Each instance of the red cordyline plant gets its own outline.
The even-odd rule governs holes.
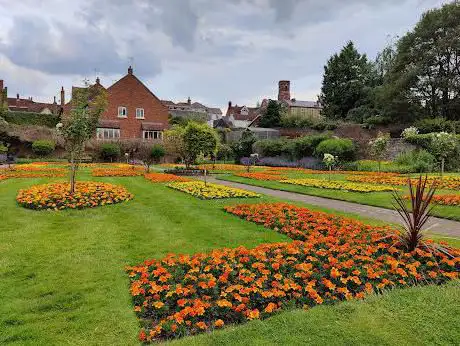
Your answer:
[[[427,245],[423,243],[423,237],[422,228],[430,218],[433,207],[431,204],[432,199],[436,191],[436,183],[435,181],[429,185],[427,176],[424,178],[420,175],[418,179],[415,183],[408,177],[408,184],[410,195],[410,206],[407,206],[404,197],[397,193],[393,193],[393,205],[405,222],[405,231],[400,236],[400,243],[410,252],[422,245]]]

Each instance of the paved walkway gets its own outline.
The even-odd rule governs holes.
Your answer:
[[[401,216],[396,211],[388,209],[358,204],[350,202],[342,201],[307,195],[290,192],[271,189],[228,181],[218,180],[212,177],[208,177],[208,181],[226,186],[244,189],[255,192],[287,200],[296,201],[345,212],[354,213],[364,217],[372,218],[395,224],[402,224]],[[460,222],[440,218],[432,217],[425,226],[426,231],[450,237],[460,237]]]

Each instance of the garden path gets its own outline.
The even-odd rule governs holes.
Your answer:
[[[216,183],[231,187],[239,188],[279,198],[294,201],[301,202],[339,211],[357,214],[364,217],[377,219],[386,222],[394,224],[402,224],[401,216],[396,211],[378,207],[363,205],[355,203],[319,197],[284,191],[271,189],[239,183],[220,180],[213,177],[207,177],[208,182]],[[425,230],[430,233],[434,233],[451,237],[460,237],[460,222],[436,217],[432,217],[425,226]]]

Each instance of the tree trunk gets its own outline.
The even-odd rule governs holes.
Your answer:
[[[444,169],[445,162],[445,158],[443,157],[441,160],[441,179],[443,179]]]
[[[329,181],[331,181],[331,174],[332,166],[329,166]]]
[[[379,159],[378,164],[378,171],[380,174],[381,170],[381,162]]]
[[[71,163],[70,182],[70,193],[72,196],[75,192],[76,173],[76,168],[75,155],[72,151],[71,156]]]

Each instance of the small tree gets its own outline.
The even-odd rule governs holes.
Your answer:
[[[153,159],[155,164],[158,164],[160,161],[166,154],[165,148],[162,145],[158,144],[154,144],[151,151],[151,155]]]
[[[433,133],[431,137],[430,150],[435,157],[441,162],[441,178],[443,177],[444,171],[445,162],[446,158],[454,153],[458,145],[458,141],[455,134],[448,133],[444,132],[438,133]]]
[[[329,171],[329,180],[331,180],[331,172],[332,168],[338,161],[338,157],[336,156],[334,156],[328,153],[325,153],[323,159],[323,163],[325,164]]]
[[[165,156],[165,150],[163,146],[158,144],[153,145],[147,142],[141,142],[135,151],[134,156],[143,162],[147,173],[150,173],[150,168],[154,163],[158,163],[161,158]]]
[[[384,134],[380,132],[379,132],[377,137],[369,142],[370,152],[373,157],[378,161],[378,172],[382,171],[381,170],[381,162],[385,156],[388,150],[388,147],[390,136],[389,134]]]
[[[205,156],[215,154],[219,142],[219,138],[215,130],[212,129],[205,124],[199,124],[194,122],[190,122],[185,128],[183,135],[183,139],[185,152],[185,158],[186,168],[195,163],[197,156],[201,153]]]
[[[62,117],[62,123],[57,124],[56,127],[64,141],[64,146],[69,155],[70,163],[70,192],[72,195],[75,191],[76,173],[81,156],[85,149],[85,145],[95,134],[99,118],[107,106],[107,98],[105,89],[95,86],[87,86],[84,88],[75,89],[72,95],[71,109],[70,112]]]
[[[185,128],[177,125],[164,132],[163,140],[163,144],[167,154],[173,156],[179,157],[183,161],[185,160],[186,152],[185,150],[184,137]]]
[[[268,128],[275,127],[279,127],[281,124],[281,120],[283,112],[283,110],[282,106],[279,102],[274,100],[270,100],[268,103],[267,108],[264,110],[259,123],[260,127],[264,127]]]
[[[235,156],[235,161],[236,163],[240,163],[241,158],[245,157],[249,157],[252,153],[253,146],[257,139],[253,132],[249,131],[251,130],[247,130],[242,133],[240,140],[232,145],[232,148],[234,152]]]

